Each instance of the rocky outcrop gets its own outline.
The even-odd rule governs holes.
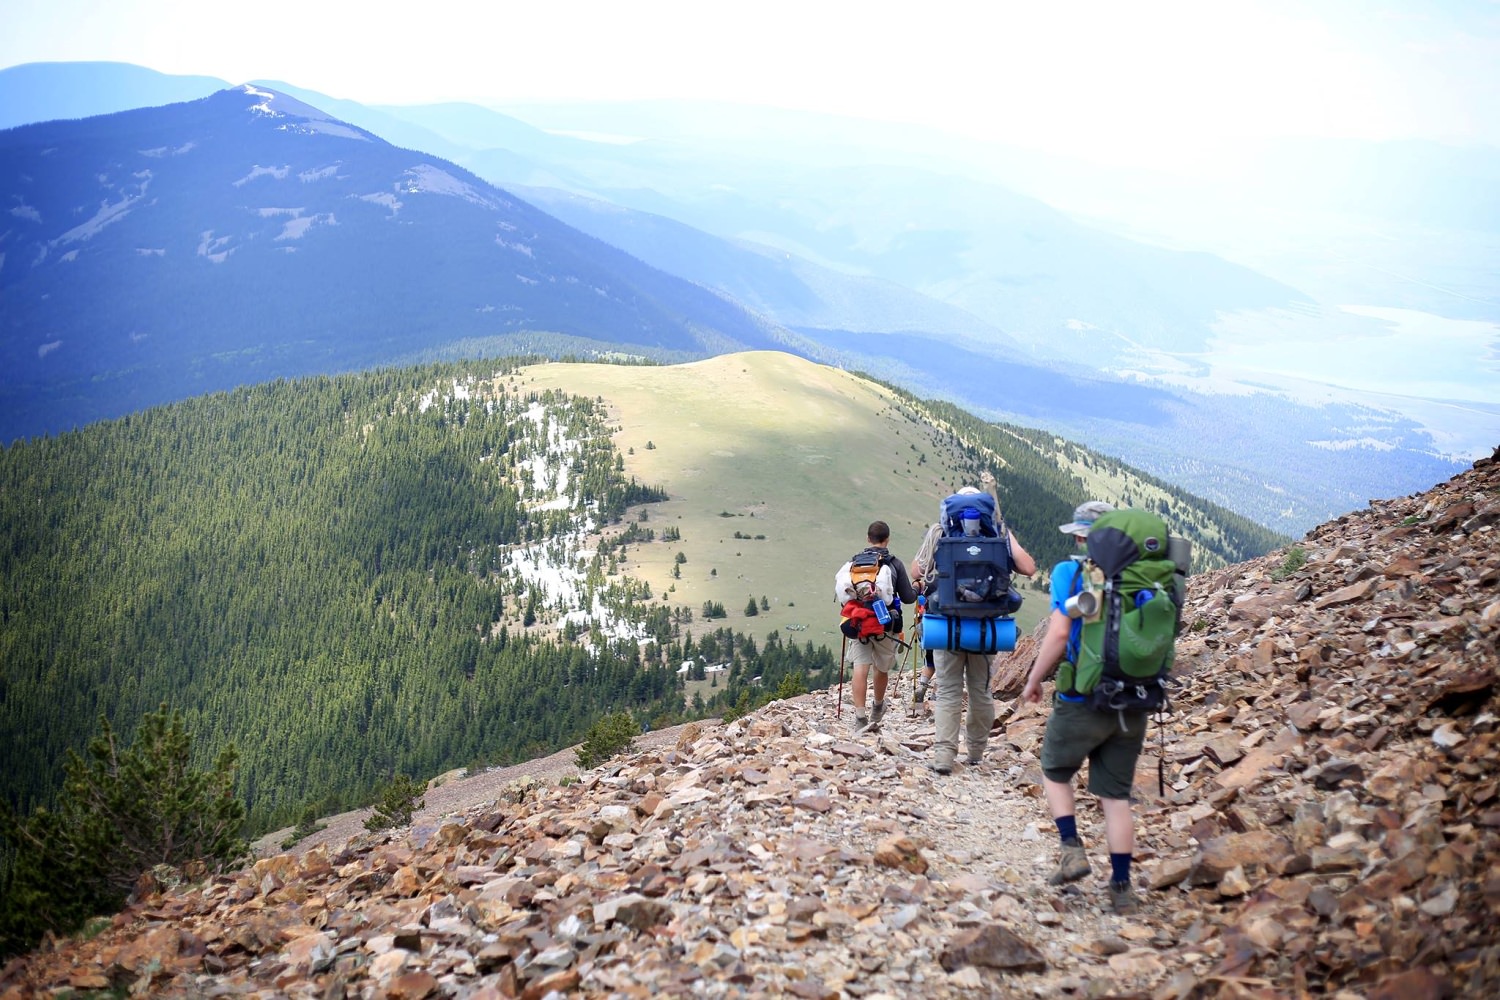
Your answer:
[[[1172,713],[1152,732],[1137,781],[1142,912],[1118,918],[1103,906],[1104,855],[1097,806],[1083,794],[1078,821],[1095,863],[1095,876],[1059,890],[1045,885],[1056,843],[1036,779],[1045,708],[1002,704],[1003,726],[982,763],[942,778],[929,773],[931,718],[891,711],[879,733],[854,736],[831,691],[773,704],[730,725],[706,723],[690,738],[635,753],[569,784],[534,783],[410,829],[262,859],[241,873],[173,890],[151,887],[95,939],[53,942],[3,970],[0,997],[121,988],[151,995],[431,997],[663,996],[942,997],[1006,995],[1277,996],[1342,992],[1371,998],[1493,994],[1500,985],[1500,701],[1500,464],[1489,460],[1424,495],[1381,501],[1320,527],[1285,552],[1193,578]],[[909,673],[894,691],[909,698]]]

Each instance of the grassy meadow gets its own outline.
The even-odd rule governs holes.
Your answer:
[[[554,389],[603,399],[618,430],[614,437],[630,476],[668,491],[669,501],[649,505],[645,526],[655,529],[658,541],[631,547],[620,572],[648,582],[659,599],[695,610],[694,632],[725,623],[758,637],[787,626],[786,638],[836,646],[840,640],[831,583],[836,567],[865,544],[865,527],[876,518],[892,525],[891,551],[909,563],[942,497],[956,489],[957,456],[936,431],[887,390],[851,374],[782,353],[754,351],[669,367],[552,363],[522,368],[508,381],[519,389]],[[1029,598],[1019,618],[1025,630],[1045,611],[1045,595],[1024,589]],[[706,624],[700,616],[704,601],[722,602],[729,618]],[[770,608],[747,618],[746,603],[764,597]],[[662,542],[662,531],[676,527],[681,540]],[[685,558],[678,579],[672,576],[679,551]]]

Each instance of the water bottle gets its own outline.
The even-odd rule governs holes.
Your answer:
[[[970,537],[979,536],[981,527],[981,516],[978,510],[973,508],[965,508],[961,516],[963,535]]]
[[[883,625],[889,624],[890,620],[890,614],[885,601],[882,599],[876,599],[872,604],[872,609],[878,621]]]

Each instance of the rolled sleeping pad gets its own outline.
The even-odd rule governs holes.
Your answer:
[[[922,617],[922,649],[927,650],[942,650],[984,653],[1008,652],[1014,649],[1018,636],[1018,630],[1014,619],[1009,617],[987,618],[961,618],[944,616],[930,612]]]

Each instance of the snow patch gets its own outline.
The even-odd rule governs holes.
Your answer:
[[[300,216],[304,208],[283,208],[263,207],[256,210],[259,217],[266,218],[284,215],[292,216],[294,218]]]
[[[1338,440],[1313,440],[1306,442],[1310,446],[1330,451],[1348,451],[1356,449],[1369,449],[1379,451],[1396,451],[1396,445],[1368,437],[1361,438]]]
[[[364,141],[369,141],[368,137],[344,123],[326,119],[317,119],[279,125],[279,130],[305,135],[327,135]]]
[[[498,208],[494,201],[484,196],[471,185],[431,164],[421,164],[406,171],[402,189],[405,194],[429,193],[460,198],[469,202],[491,208]]]
[[[361,200],[381,205],[387,208],[394,217],[404,205],[394,194],[382,192],[380,193],[368,194],[356,196]]]
[[[251,85],[247,84],[242,87],[243,92],[251,96],[262,98],[260,102],[251,106],[250,111],[269,117],[281,117],[280,113],[273,110],[270,106],[270,102],[274,99],[275,95],[271,92],[259,90]]]
[[[136,175],[141,180],[135,195],[122,193],[121,201],[102,204],[95,215],[87,221],[69,230],[50,242],[52,247],[88,240],[109,225],[124,218],[134,204],[143,198],[152,176],[149,170]]]
[[[631,623],[609,607],[620,603],[613,587],[590,582],[590,570],[597,570],[598,552],[586,547],[589,536],[599,528],[589,505],[570,497],[572,456],[581,453],[585,443],[569,436],[567,421],[552,413],[539,401],[522,402],[514,397],[489,398],[478,390],[476,380],[468,378],[439,383],[416,399],[415,407],[419,412],[482,400],[490,413],[501,415],[523,432],[511,447],[526,449],[515,470],[527,510],[574,511],[567,519],[569,528],[542,542],[501,547],[498,551],[501,586],[508,591],[513,584],[522,584],[557,616],[554,627],[559,633],[571,625],[611,641],[646,642],[651,638],[644,623]],[[603,652],[585,638],[578,644],[593,656]],[[520,427],[528,421],[535,430]]]
[[[517,280],[530,285],[537,285],[539,284],[538,280],[517,273],[515,276]]]
[[[313,225],[319,220],[318,214],[311,216],[294,218],[284,223],[282,231],[274,240],[279,241],[294,239],[300,239],[307,231]]]
[[[532,248],[527,244],[516,242],[510,242],[497,235],[495,239],[496,244],[502,248],[512,250],[521,253],[530,258],[535,257]]]
[[[233,182],[233,186],[240,187],[246,183],[259,177],[268,175],[277,180],[282,180],[286,178],[291,170],[288,164],[281,167],[266,167],[257,164],[253,166],[248,174],[240,179]]]
[[[197,254],[207,258],[215,263],[223,263],[236,247],[225,250],[219,249],[231,240],[233,236],[219,237],[214,237],[212,230],[203,231],[197,250]]]
[[[313,170],[308,170],[300,172],[298,177],[303,183],[307,183],[332,177],[336,178],[339,164],[336,164]]]

